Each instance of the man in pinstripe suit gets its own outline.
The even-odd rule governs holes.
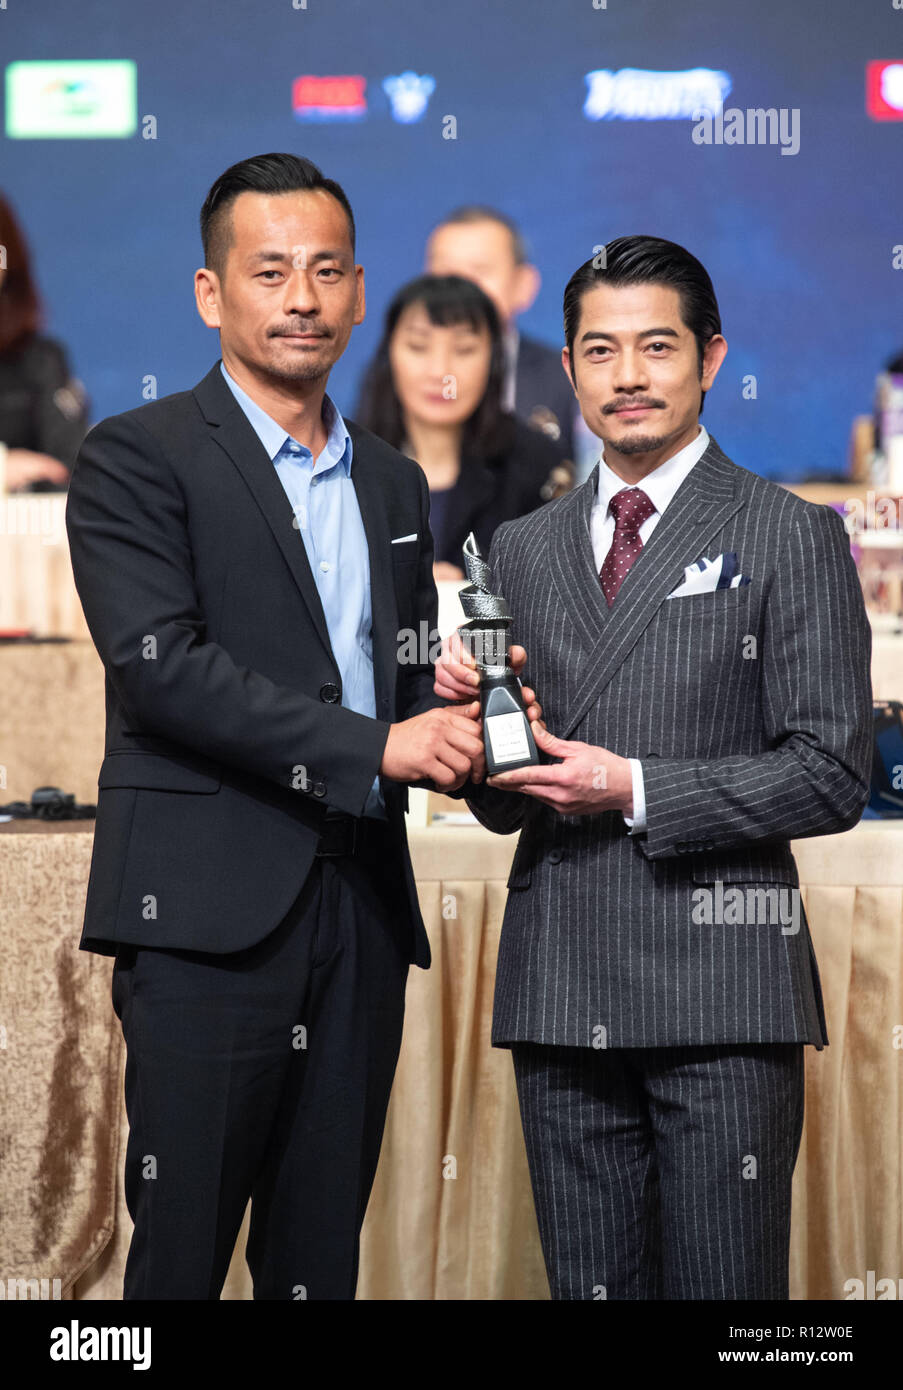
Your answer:
[[[870,631],[845,529],[837,512],[809,503],[732,463],[699,423],[702,404],[727,351],[712,283],[699,261],[673,242],[626,236],[574,273],[565,293],[565,362],[587,424],[603,441],[604,453],[586,484],[540,511],[499,527],[488,558],[496,584],[513,609],[516,670],[528,660],[543,714],[527,691],[543,763],[462,788],[480,822],[500,834],[520,829],[500,943],[492,1040],[512,1053],[539,1225],[553,1297],[564,1299],[787,1299],[791,1183],[803,1121],[803,1046],[828,1044],[818,972],[788,841],[845,830],[857,822],[867,799],[871,752]],[[449,700],[472,696],[472,676],[457,644],[437,666],[436,692]]]

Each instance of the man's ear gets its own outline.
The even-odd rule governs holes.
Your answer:
[[[579,400],[574,380],[571,373],[571,369],[570,352],[567,346],[562,348],[561,359],[563,368],[575,397]]]
[[[703,391],[708,392],[727,354],[728,346],[726,339],[720,334],[716,334],[709,340],[704,349],[703,366],[701,385]]]
[[[208,268],[202,267],[195,272],[194,283],[197,310],[204,323],[210,328],[221,328],[219,305],[220,286],[218,275]]]
[[[364,274],[364,269],[362,265],[354,265],[357,287],[357,303],[353,323],[357,325],[364,321],[366,310],[366,304]]]

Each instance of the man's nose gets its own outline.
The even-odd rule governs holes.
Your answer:
[[[298,269],[291,273],[286,283],[283,305],[283,310],[286,315],[295,314],[309,316],[319,312],[320,304],[312,276],[305,270]]]
[[[647,389],[649,384],[649,378],[647,366],[641,354],[625,351],[619,355],[612,384],[616,391],[626,391]]]

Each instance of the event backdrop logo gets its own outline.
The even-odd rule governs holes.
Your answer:
[[[585,75],[588,90],[583,109],[585,116],[590,120],[613,119],[635,120],[698,119],[704,111],[714,115],[733,86],[730,77],[725,72],[703,68],[672,72],[624,68],[617,71],[595,70]]]
[[[888,61],[868,62],[866,69],[866,107],[868,115],[875,120],[903,120],[903,61],[898,60]]]
[[[407,71],[398,76],[391,76],[384,79],[382,86],[391,104],[392,115],[395,120],[402,123],[413,123],[420,120],[426,112],[429,100],[435,88],[435,79],[428,75],[420,76],[412,71]]]
[[[295,118],[302,121],[341,121],[362,119],[371,114],[366,94],[367,79],[359,75],[326,75],[304,74],[294,81],[292,95],[292,105]],[[388,102],[393,119],[400,123],[410,124],[422,120],[436,85],[434,77],[409,70],[400,74],[387,76],[375,90],[377,109],[383,101],[383,93]]]
[[[137,65],[131,60],[55,60],[51,61],[15,61],[6,67],[6,135],[10,138],[126,138],[134,135],[137,127]]]
[[[296,120],[307,121],[355,120],[367,117],[367,105],[365,93],[366,79],[358,75],[325,76],[306,74],[294,80],[292,92],[292,105]]]

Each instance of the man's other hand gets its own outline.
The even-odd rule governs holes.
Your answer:
[[[481,733],[480,702],[471,700],[467,705],[434,709],[391,725],[379,771],[390,780],[407,783],[429,780],[441,791],[457,790],[477,770],[481,778],[485,767]]]
[[[480,678],[473,655],[468,651],[459,634],[456,630],[443,641],[441,654],[435,665],[434,693],[451,702],[472,701],[479,691]],[[532,689],[522,685],[522,694],[530,721],[539,723],[542,728],[542,710]],[[509,648],[509,657],[513,672],[518,678],[526,663],[527,656],[525,648],[515,645]]]
[[[629,759],[614,754],[609,750],[581,742],[558,739],[542,726],[533,730],[538,750],[562,761],[528,766],[496,774],[488,779],[487,785],[530,795],[563,815],[594,814],[614,809],[633,816],[632,776]]]

